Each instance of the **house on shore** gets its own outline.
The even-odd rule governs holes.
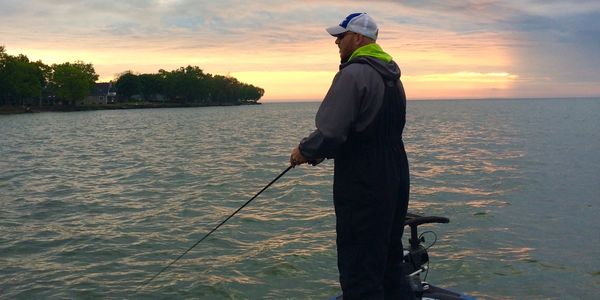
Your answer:
[[[82,104],[87,105],[104,105],[114,103],[116,102],[116,90],[112,83],[113,82],[104,82],[100,83],[95,83],[92,93],[83,100]]]

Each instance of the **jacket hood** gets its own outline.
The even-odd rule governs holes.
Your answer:
[[[370,65],[386,79],[395,80],[400,79],[401,72],[397,64],[393,61],[391,56],[382,50],[382,49],[378,44],[372,43],[356,49],[347,62],[340,65],[340,70],[353,63],[361,63]]]

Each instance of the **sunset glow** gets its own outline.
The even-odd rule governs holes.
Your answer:
[[[93,64],[102,81],[112,80],[122,72],[153,73],[161,69],[170,70],[189,65],[198,66],[208,73],[234,76],[241,81],[265,88],[263,101],[294,100],[321,100],[338,69],[339,59],[337,47],[323,28],[339,23],[349,12],[366,11],[378,22],[380,29],[378,42],[402,68],[402,79],[410,99],[522,97],[554,97],[599,96],[600,44],[594,42],[600,34],[600,4],[595,1],[582,1],[574,8],[565,1],[459,1],[379,2],[345,1],[303,1],[286,3],[266,0],[249,3],[238,1],[151,1],[145,4],[121,3],[108,7],[74,1],[62,1],[58,5],[36,0],[18,2],[0,3],[0,15],[4,21],[0,24],[0,44],[5,46],[9,54],[25,54],[32,60],[41,60],[47,64],[79,60]]]

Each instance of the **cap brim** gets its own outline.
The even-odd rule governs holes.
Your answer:
[[[326,30],[329,34],[333,36],[337,36],[343,33],[348,31],[347,29],[338,25],[339,26],[335,26],[327,28],[326,29]]]

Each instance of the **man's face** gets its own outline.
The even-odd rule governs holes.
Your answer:
[[[347,62],[351,55],[357,48],[356,33],[348,31],[337,36],[335,42],[338,46],[341,60],[341,64]]]

